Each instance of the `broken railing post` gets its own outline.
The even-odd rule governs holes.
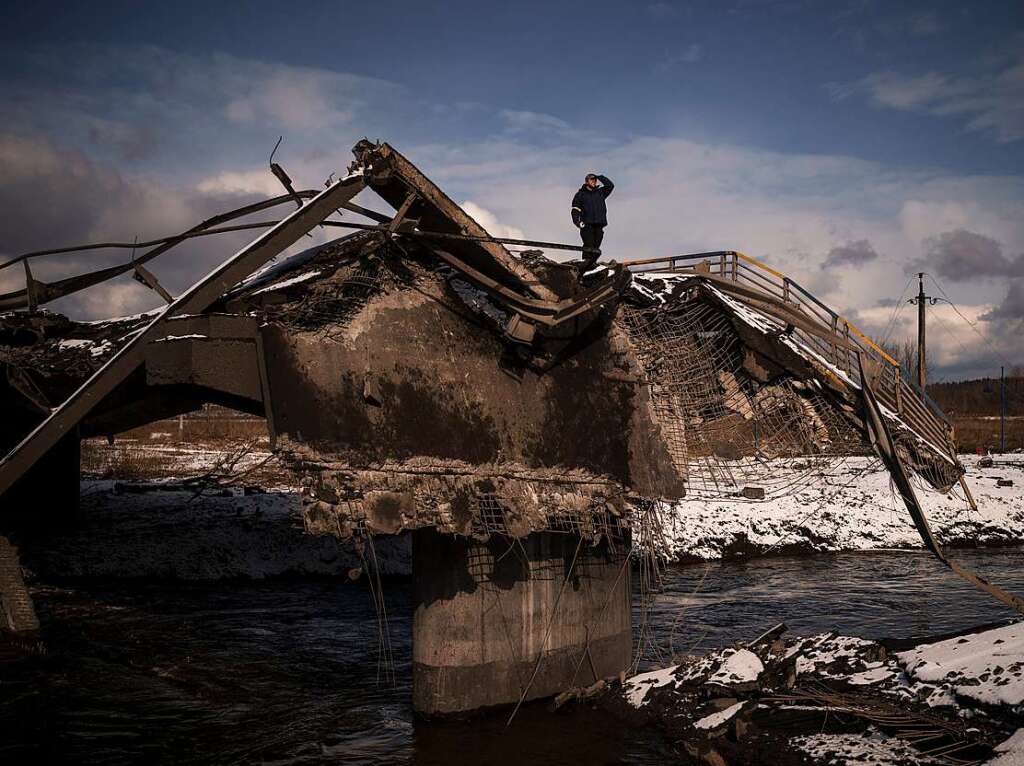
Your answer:
[[[26,280],[26,285],[27,307],[30,313],[34,313],[38,304],[38,299],[36,287],[36,283],[32,275],[28,259],[23,261]]]

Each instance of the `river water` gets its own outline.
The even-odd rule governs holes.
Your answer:
[[[48,650],[44,657],[0,664],[0,763],[155,764],[210,763],[312,764],[316,763],[403,764],[650,764],[677,761],[655,732],[632,730],[603,713],[582,709],[550,713],[542,702],[524,706],[510,728],[500,714],[464,722],[424,723],[414,720],[410,703],[410,587],[406,581],[384,583],[396,672],[394,682],[378,666],[378,629],[369,591],[363,584],[321,579],[279,579],[257,582],[83,582],[40,588],[35,594]],[[647,664],[670,650],[697,652],[752,638],[781,620],[796,634],[832,630],[874,638],[924,638],[1014,616],[1011,611],[948,572],[927,554],[906,551],[761,559],[670,568],[648,620]],[[1024,593],[1024,549],[960,552],[959,559],[1004,587]]]

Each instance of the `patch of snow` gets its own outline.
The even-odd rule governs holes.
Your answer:
[[[1024,729],[1018,729],[1012,736],[994,748],[998,756],[986,762],[985,766],[1024,766]]]
[[[134,321],[154,319],[165,309],[161,308],[135,314],[98,320],[84,321],[80,324],[87,324],[95,326],[100,326],[117,323],[125,323]]]
[[[745,705],[745,701],[741,701],[723,710],[704,717],[694,723],[694,728],[709,730],[717,728],[728,721],[738,713]]]
[[[153,342],[157,343],[172,341],[194,339],[207,339],[208,336],[201,334],[186,334],[182,335],[168,335]]]
[[[672,288],[675,284],[693,279],[693,275],[670,272],[646,272],[644,273],[634,273],[630,286],[630,290],[636,290],[641,296],[655,303],[664,303]]]
[[[71,349],[76,349],[89,350],[91,356],[98,357],[103,355],[113,350],[113,344],[108,340],[99,341],[87,339],[65,339],[58,342],[58,348],[62,350]]]
[[[959,696],[990,705],[1020,706],[1024,701],[1024,623],[1017,623],[979,633],[920,646],[897,655],[898,660],[911,678],[927,683],[948,685]]]
[[[786,656],[798,655],[795,668],[798,675],[819,675],[830,678],[847,679],[850,671],[861,672],[878,668],[879,663],[871,663],[871,667],[867,666],[862,659],[866,652],[877,645],[873,642],[856,637],[838,635],[831,633],[823,633],[801,639],[788,649]]]
[[[260,287],[285,274],[293,272],[312,260],[322,252],[338,246],[351,239],[365,237],[365,232],[355,232],[307,249],[293,255],[280,256],[274,259],[233,288],[229,295],[248,289]]]
[[[709,677],[708,682],[724,685],[753,682],[764,670],[763,664],[756,654],[746,649],[740,649],[729,655],[715,673]]]
[[[885,666],[881,663],[877,663],[878,667],[871,668],[851,675],[847,678],[847,682],[856,686],[877,684],[895,678],[897,674],[894,669]]]
[[[265,287],[255,290],[251,295],[259,295],[268,292],[282,289],[305,282],[321,274],[321,270],[314,270],[277,282],[275,282]]]
[[[84,348],[90,347],[95,344],[95,341],[86,339],[64,339],[59,342],[57,346],[61,349]]]
[[[667,668],[637,675],[630,678],[625,682],[624,692],[628,703],[634,707],[638,708],[646,704],[646,696],[651,689],[664,687],[675,680],[675,672],[679,666],[672,666]]]
[[[826,763],[830,766],[891,766],[896,763],[937,764],[944,762],[925,756],[901,739],[887,736],[879,732],[874,732],[869,735],[845,734],[820,734],[791,738],[791,744],[817,762]]]

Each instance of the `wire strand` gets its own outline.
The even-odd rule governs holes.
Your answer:
[[[931,274],[924,273],[931,281],[962,320],[971,328],[974,333],[986,343],[998,359],[1002,361],[1005,366],[1013,366],[986,336],[978,330],[976,323],[972,322],[962,313],[943,288]]]

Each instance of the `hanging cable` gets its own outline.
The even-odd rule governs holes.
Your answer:
[[[886,329],[881,341],[880,345],[887,343],[891,334],[895,330],[897,318],[906,304],[904,300],[907,291],[912,283],[913,278],[911,275],[908,279],[895,304],[893,312],[886,326]]]
[[[985,342],[996,356],[1007,366],[1012,366],[1012,364],[992,343],[977,327],[976,323],[967,318],[959,309],[935,278],[930,274],[926,273],[926,275],[940,292],[944,298],[964,322],[967,323],[974,333]]]

